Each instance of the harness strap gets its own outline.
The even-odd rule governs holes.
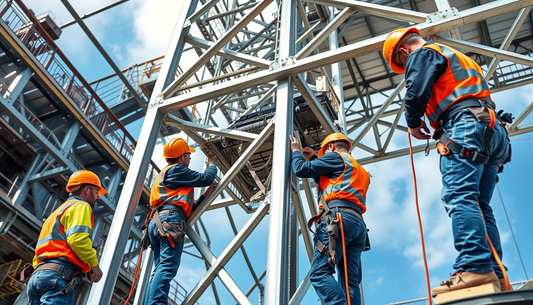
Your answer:
[[[155,210],[154,214],[153,212],[154,221],[158,229],[160,236],[165,237],[168,239],[173,249],[175,246],[174,242],[171,237],[162,226],[162,224],[159,215],[159,211]]]
[[[443,132],[438,140],[439,142],[437,146],[439,153],[444,156],[449,154],[451,150],[452,151],[469,160],[476,163],[484,165],[488,163],[490,159],[490,155],[489,151],[491,142],[495,131],[494,128],[497,121],[496,119],[496,115],[493,109],[489,107],[484,108],[489,112],[490,120],[488,125],[484,128],[483,135],[483,143],[484,153],[479,150],[469,149],[463,145],[459,144],[449,137]]]

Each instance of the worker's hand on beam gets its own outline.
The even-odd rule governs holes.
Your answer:
[[[290,148],[291,152],[300,151],[301,153],[302,149],[302,148],[297,138],[292,135],[289,135]]]
[[[94,283],[96,283],[100,281],[100,280],[103,275],[103,273],[99,266],[99,265],[96,266],[91,268],[90,272],[88,273],[90,281]]]
[[[315,153],[314,149],[313,149],[309,147],[304,147],[302,151],[303,156],[305,157],[307,161],[311,161],[312,156],[316,154]]]
[[[419,127],[415,128],[408,128],[408,132],[414,137],[417,139],[422,140],[430,139],[431,138],[430,131],[425,122],[426,121],[421,120],[421,124]]]
[[[218,161],[216,156],[214,155],[209,155],[208,158],[207,163],[208,161],[208,166],[214,165],[212,166],[218,167]]]
[[[203,197],[204,195],[204,198],[210,195],[210,194],[217,185],[219,183],[215,180],[204,192]]]

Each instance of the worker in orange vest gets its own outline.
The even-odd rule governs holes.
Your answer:
[[[498,256],[502,259],[502,251],[499,233],[490,203],[497,179],[497,173],[503,169],[503,164],[510,161],[510,143],[504,126],[512,121],[511,114],[494,113],[495,105],[491,98],[489,89],[479,65],[472,59],[449,46],[424,40],[416,28],[394,30],[390,33],[383,46],[383,55],[395,73],[405,73],[407,91],[405,97],[405,114],[409,133],[418,139],[425,140],[430,138],[429,129],[425,121],[421,119],[425,114],[435,132],[433,138],[439,141],[437,148],[441,155],[440,162],[443,187],[441,199],[452,222],[455,247],[460,253],[453,266],[455,270],[451,278],[432,290],[432,296],[445,292],[491,283],[505,290],[505,283],[503,273],[489,246],[488,234]]]
[[[208,168],[202,173],[189,169],[191,153],[196,152],[194,148],[189,147],[186,141],[180,138],[173,138],[165,144],[163,154],[168,164],[158,175],[151,189],[150,204],[152,211],[147,231],[154,258],[154,268],[147,289],[144,304],[167,304],[171,281],[177,273],[183,251],[187,220],[191,213],[212,191],[217,184],[216,179],[218,162],[215,156],[208,156]],[[194,187],[208,187],[204,193],[196,201],[194,197]]]
[[[366,195],[370,181],[369,174],[356,161],[350,154],[351,143],[343,133],[334,133],[327,136],[323,141],[317,157],[313,149],[308,147],[302,149],[298,140],[291,135],[289,139],[291,144],[292,160],[292,168],[296,176],[304,178],[314,178],[317,186],[319,197],[324,203],[319,204],[320,213],[311,219],[308,223],[308,227],[315,235],[315,243],[310,275],[310,280],[318,295],[325,305],[338,304],[348,304],[357,305],[361,304],[360,290],[359,285],[362,279],[361,264],[361,253],[370,249],[366,227],[362,214],[366,212]],[[337,265],[339,281],[334,280],[335,266]],[[316,233],[312,231],[311,227],[314,222],[318,223]]]
[[[36,247],[36,252],[33,261],[34,270],[27,284],[29,298],[31,304],[53,305],[64,304],[74,304],[75,293],[72,291],[81,278],[86,274],[91,282],[95,283],[99,282],[103,274],[98,262],[96,250],[92,248],[92,233],[94,221],[93,209],[100,197],[108,192],[103,188],[97,175],[87,170],[79,170],[70,176],[66,188],[69,193],[69,198],[47,218],[43,225]]]

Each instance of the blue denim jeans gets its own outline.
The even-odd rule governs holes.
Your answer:
[[[184,242],[176,243],[174,249],[167,238],[160,235],[153,219],[151,219],[148,229],[150,244],[153,252],[154,260],[154,268],[152,272],[150,280],[148,284],[144,305],[167,304],[169,291],[170,287],[170,283],[177,273],[180,263],[184,245]],[[170,214],[164,213],[159,213],[161,222],[175,223],[176,224],[184,223],[186,220],[176,212],[171,212]]]
[[[67,288],[68,282],[58,272],[63,271],[61,269],[57,272],[50,270],[41,270],[32,275],[27,284],[27,290],[31,305],[74,305],[75,291],[72,291],[67,294],[62,294],[61,290]],[[61,268],[66,268],[68,267],[63,266]]]
[[[465,271],[483,273],[494,270],[499,278],[503,278],[501,270],[492,254],[486,235],[488,234],[499,257],[503,259],[502,251],[499,233],[490,203],[497,177],[498,165],[504,162],[509,152],[508,139],[504,129],[501,125],[496,124],[495,131],[489,148],[491,158],[487,165],[478,164],[464,158],[453,152],[440,158],[440,168],[443,186],[441,199],[446,210],[452,221],[452,225],[455,247],[459,254],[453,266],[456,271]],[[444,127],[444,132],[456,142],[470,149],[479,149],[483,152],[483,130],[488,123],[479,123],[476,119],[468,110],[464,110],[448,121]]]
[[[336,250],[338,277],[338,281],[334,279],[335,267],[328,264],[327,250],[325,254],[315,249],[313,257],[310,274],[310,280],[318,295],[325,305],[342,304],[347,305],[343,254],[342,236],[340,232],[336,245]],[[360,305],[361,301],[359,284],[362,278],[361,267],[361,256],[366,240],[366,228],[364,222],[352,214],[341,211],[345,238],[346,256],[348,271],[349,292],[351,299],[351,304],[356,305]],[[327,233],[325,221],[322,221],[318,227],[316,236],[326,247],[329,243],[329,237]]]

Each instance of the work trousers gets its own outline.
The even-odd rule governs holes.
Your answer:
[[[150,244],[153,252],[154,262],[154,268],[147,288],[144,305],[155,305],[168,304],[168,298],[170,287],[170,283],[177,273],[180,263],[184,245],[184,242],[178,243],[176,241],[174,249],[167,237],[159,235],[157,227],[152,217],[148,228]],[[175,211],[168,213],[159,213],[161,222],[165,222],[179,224],[183,224],[187,221]]]
[[[336,243],[337,271],[338,280],[334,280],[335,267],[328,264],[328,251],[320,252],[315,249],[312,262],[310,274],[310,280],[318,295],[325,305],[343,304],[347,304],[345,277],[344,260],[347,260],[347,269],[350,296],[352,305],[360,305],[361,301],[359,285],[362,277],[361,266],[361,256],[366,240],[366,228],[364,222],[351,213],[340,211],[342,218],[344,231],[346,252],[346,257],[343,257],[342,233],[340,233]],[[316,237],[326,246],[329,244],[329,237],[326,228],[326,223],[322,220],[317,229]]]
[[[61,290],[67,288],[68,284],[67,280],[60,275],[62,268],[69,268],[66,266],[62,266],[58,271],[46,270],[42,270],[38,271],[32,275],[27,284],[27,290],[30,301],[30,305],[70,305],[74,304],[75,294],[74,290],[67,294],[62,294]]]
[[[497,179],[498,165],[505,161],[509,152],[509,141],[504,128],[496,122],[495,132],[489,147],[490,160],[487,165],[478,164],[460,156],[454,152],[440,158],[440,168],[443,186],[441,197],[444,206],[451,220],[455,247],[459,254],[453,267],[457,272],[466,271],[478,273],[484,273],[494,270],[499,278],[503,278],[503,274],[492,253],[487,240],[487,232],[499,257],[503,259],[500,237],[493,212],[490,203]],[[470,149],[478,149],[484,152],[483,141],[483,132],[488,123],[481,123],[465,108],[445,124],[444,131],[447,135],[459,144]]]

